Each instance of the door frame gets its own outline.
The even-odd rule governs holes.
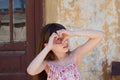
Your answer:
[[[36,55],[38,44],[39,46],[40,32],[41,28],[44,24],[45,23],[44,20],[44,5],[45,1],[43,0],[34,0],[34,3],[29,3],[26,5],[30,6],[30,4],[35,6],[30,8],[32,9],[28,8],[30,9],[28,9],[29,11],[26,12],[32,11],[30,10],[33,9],[35,11],[31,12],[31,16],[33,16],[31,18],[28,16],[27,15],[28,21],[30,19],[34,19],[34,22],[31,21],[30,23],[32,23],[27,26],[32,25],[34,26],[30,28],[28,32],[27,30],[28,34],[27,32],[27,39],[30,39],[33,35],[34,37],[30,40],[28,41],[28,45],[29,45],[26,51],[28,52],[26,53],[32,53],[30,54],[25,55],[27,56],[27,57],[28,59],[27,60],[27,67],[29,63],[33,60]],[[35,76],[34,75],[33,80],[39,80],[37,76]],[[34,30],[34,32],[33,33],[29,31],[31,31]],[[30,57],[32,58],[28,58],[29,57]]]
[[[27,20],[30,20],[25,23],[30,23],[25,25],[29,27],[26,28],[29,28],[27,32],[27,41],[29,42],[26,42],[28,46],[26,50],[28,54],[29,53],[31,53],[26,55],[28,59],[27,58],[27,63],[28,65],[31,61],[36,55],[37,48],[40,36],[40,29],[43,25],[43,14],[44,0],[34,0],[34,4],[31,0],[29,1],[27,1],[29,2],[25,4],[30,8],[28,10],[27,8],[26,14],[29,13],[29,15],[26,15]],[[31,20],[32,19],[34,20]],[[29,58],[30,57],[32,58]]]

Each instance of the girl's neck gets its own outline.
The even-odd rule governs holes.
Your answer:
[[[66,54],[57,56],[58,58],[58,60],[56,61],[62,62],[67,58],[68,54],[64,53]]]
[[[64,55],[66,56],[58,57],[58,60],[55,61],[55,64],[61,66],[63,66],[69,63],[69,59],[68,54]]]
[[[60,55],[58,58],[58,60],[64,60],[67,56],[66,52],[65,55]]]

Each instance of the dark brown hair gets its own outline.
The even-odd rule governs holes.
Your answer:
[[[41,52],[44,47],[44,43],[48,43],[49,39],[49,38],[51,35],[51,34],[55,32],[55,34],[57,30],[66,29],[63,25],[56,23],[50,23],[48,24],[43,27],[42,27],[40,35],[39,45],[37,50],[37,54],[41,53],[40,52],[40,50]],[[52,52],[54,51],[50,51],[45,58],[46,61],[50,60],[53,61],[51,60],[56,60],[57,58],[57,56]],[[47,80],[47,75],[45,71],[46,70],[42,71],[39,75],[39,79],[42,80]]]

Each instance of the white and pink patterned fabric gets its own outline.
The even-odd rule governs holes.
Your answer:
[[[82,80],[80,78],[80,74],[75,64],[74,60],[71,60],[71,63],[66,66],[61,66],[55,65],[55,64],[51,62],[50,64],[49,62],[50,69],[48,75],[47,80]]]

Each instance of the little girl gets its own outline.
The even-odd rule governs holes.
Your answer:
[[[81,63],[79,63],[83,56],[94,48],[102,39],[104,35],[103,32],[95,30],[82,30],[70,31],[66,30],[64,26],[60,24],[56,23],[51,23],[46,25],[42,28],[40,36],[39,53],[36,57],[27,68],[27,72],[31,75],[35,75],[40,73],[44,71],[48,74],[47,75],[46,79],[40,79],[43,80],[82,80],[79,78],[81,78],[80,74],[78,70],[78,65]],[[73,37],[74,36],[82,36],[87,37],[89,38],[87,42],[82,45],[78,46],[77,48],[72,51],[69,51],[69,38]]]

